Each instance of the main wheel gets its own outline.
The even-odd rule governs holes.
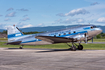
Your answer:
[[[19,49],[24,49],[21,47],[23,46],[19,47]]]
[[[83,46],[81,45],[79,45],[78,48],[78,50],[83,50]]]
[[[72,46],[71,49],[72,51],[76,51],[76,47],[74,46]]]

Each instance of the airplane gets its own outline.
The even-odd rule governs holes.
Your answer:
[[[41,45],[50,44],[63,43],[67,43],[68,47],[69,46],[72,51],[76,51],[78,47],[78,50],[83,50],[83,45],[81,45],[81,41],[84,41],[85,43],[89,42],[87,41],[93,39],[93,37],[101,33],[102,31],[102,29],[97,27],[94,25],[81,25],[74,27],[64,29],[55,31],[42,33],[34,34],[24,35],[20,29],[19,31],[19,28],[14,25],[12,26],[7,28],[8,39],[8,43],[5,44],[10,45],[22,45],[18,48],[22,49],[24,45]],[[69,45],[68,43],[72,43],[72,45]],[[76,44],[79,43],[79,45]]]

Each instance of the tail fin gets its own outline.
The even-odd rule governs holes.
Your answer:
[[[21,32],[18,28],[14,26],[11,26],[7,28],[8,39],[8,43],[9,42],[15,41],[15,38],[18,37],[22,36],[24,34],[22,33]]]

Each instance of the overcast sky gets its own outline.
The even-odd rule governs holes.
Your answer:
[[[17,26],[22,28],[29,27],[34,27],[53,26],[58,26],[63,25],[68,26],[66,25],[83,24],[88,24],[101,25],[105,25],[105,0],[0,0],[0,29],[6,29],[7,27],[15,24]]]

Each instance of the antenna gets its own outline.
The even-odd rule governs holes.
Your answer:
[[[17,26],[16,28],[24,35],[24,34]]]
[[[15,27],[15,23],[13,26]]]

